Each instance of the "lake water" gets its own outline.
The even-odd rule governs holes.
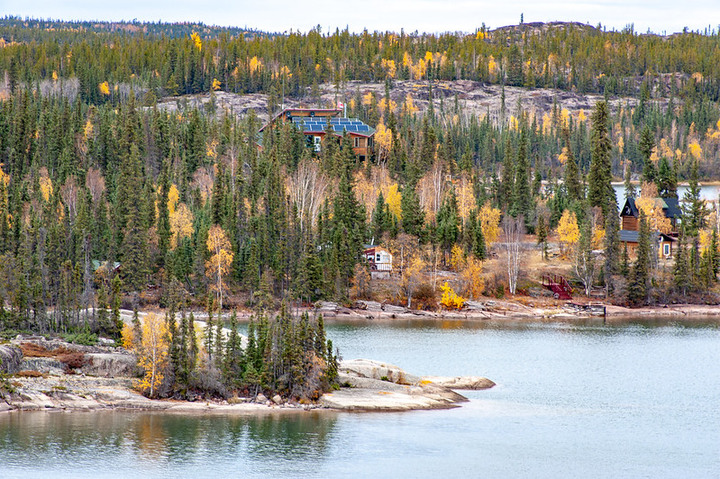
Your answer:
[[[452,410],[393,413],[338,413],[322,412],[256,417],[205,417],[124,412],[74,413],[29,413],[0,415],[0,478],[69,477],[442,477],[588,477],[637,478],[720,477],[720,329],[716,323],[602,325],[594,320],[583,325],[468,322],[371,322],[328,325],[328,333],[345,358],[374,358],[397,364],[412,373],[439,375],[484,375],[499,383],[494,389],[467,393],[470,402]]]

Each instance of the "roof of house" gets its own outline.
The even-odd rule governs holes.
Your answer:
[[[375,129],[365,124],[360,120],[352,118],[344,118],[330,117],[320,118],[298,117],[293,117],[292,122],[295,126],[301,129],[305,134],[318,133],[325,133],[328,127],[332,128],[333,132],[338,135],[342,135],[345,131],[350,134],[368,137],[375,133]]]
[[[619,230],[619,242],[638,243],[639,241],[639,231],[631,230]],[[676,239],[668,235],[663,233],[657,232],[657,234],[662,241],[677,241]]]
[[[374,252],[373,253],[382,251],[392,256],[392,254],[386,249],[380,246],[376,245],[365,245],[364,248],[364,253],[366,254],[370,252]]]
[[[631,216],[638,217],[639,213],[633,197],[628,197],[621,211],[620,216]]]
[[[681,217],[682,213],[680,207],[678,198],[656,198],[661,201],[664,215],[668,218],[675,219]],[[631,197],[626,199],[626,201],[621,211],[620,216],[632,216],[637,217],[639,216],[639,212],[635,202],[635,198]]]
[[[318,118],[326,118],[329,116],[337,116],[342,113],[342,109],[328,109],[306,108],[285,108],[269,120],[259,131],[263,131],[268,126],[273,123],[279,118],[284,116],[289,120],[294,118],[294,114],[298,114],[303,118],[313,117],[315,113],[323,114]]]
[[[619,230],[619,241],[624,242],[637,243],[639,236],[639,232],[634,230]]]
[[[663,203],[663,211],[667,218],[677,218],[681,217],[682,213],[680,207],[678,198],[671,197],[673,198],[659,198]]]

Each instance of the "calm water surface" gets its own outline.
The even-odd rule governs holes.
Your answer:
[[[32,413],[0,415],[0,478],[69,477],[432,477],[669,477],[720,477],[720,332],[717,323],[657,324],[629,324],[611,327],[592,322],[584,325],[463,322],[370,322],[328,325],[328,334],[346,358],[377,358],[400,366],[413,373],[439,375],[485,375],[499,384],[491,390],[466,393],[472,401],[455,410],[396,413],[310,413],[261,417],[208,417],[118,412],[84,413]]]

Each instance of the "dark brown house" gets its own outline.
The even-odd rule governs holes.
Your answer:
[[[343,110],[337,109],[312,109],[296,108],[294,109],[285,109],[268,122],[260,131],[261,133],[267,128],[279,122],[286,123],[291,123],[297,128],[301,130],[306,137],[308,146],[316,152],[320,152],[322,138],[329,133],[341,138],[345,133],[351,138],[354,153],[361,160],[371,157],[374,151],[373,137],[375,133],[375,129],[354,118],[347,118],[343,116]]]
[[[662,203],[662,209],[664,214],[670,221],[672,228],[671,234],[664,234],[660,232],[654,232],[657,236],[658,252],[658,258],[669,258],[673,256],[674,250],[673,244],[677,241],[677,225],[680,220],[682,213],[679,206],[679,202],[677,198],[658,198]],[[619,237],[621,244],[627,246],[629,253],[634,254],[638,244],[639,232],[639,211],[635,203],[635,199],[631,197],[627,199],[620,212],[621,224],[621,229],[619,232]]]

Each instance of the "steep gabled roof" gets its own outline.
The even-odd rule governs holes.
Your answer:
[[[664,203],[663,207],[663,211],[666,217],[674,219],[681,217],[682,213],[680,207],[678,198],[670,197],[672,198],[660,198]]]
[[[635,203],[635,199],[632,197],[628,197],[621,211],[620,216],[629,216],[638,217],[639,213]]]

